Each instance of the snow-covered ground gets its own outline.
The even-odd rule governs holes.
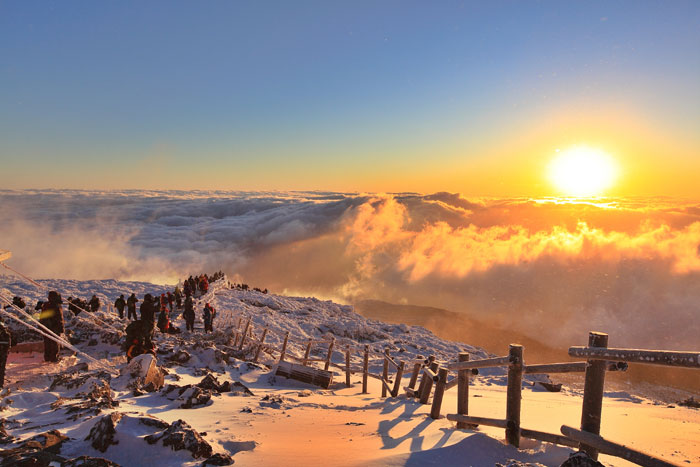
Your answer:
[[[167,370],[164,389],[154,392],[132,391],[116,373],[127,365],[114,335],[81,317],[68,319],[67,327],[76,346],[114,371],[115,375],[100,373],[98,368],[78,365],[81,359],[64,350],[62,362],[45,365],[39,353],[12,353],[8,363],[6,387],[0,400],[0,417],[12,442],[1,445],[6,452],[30,438],[53,428],[69,438],[61,444],[60,455],[68,459],[82,455],[105,458],[122,465],[201,465],[204,457],[195,459],[189,450],[174,451],[161,440],[149,445],[145,438],[163,430],[151,417],[169,424],[184,419],[211,447],[214,453],[230,454],[238,465],[306,465],[317,462],[327,465],[455,465],[491,466],[512,460],[556,466],[566,460],[572,449],[524,439],[520,451],[503,443],[504,430],[482,426],[474,430],[458,430],[443,414],[456,412],[456,388],[446,392],[442,418],[433,421],[428,415],[430,407],[404,397],[380,399],[381,383],[370,377],[368,394],[361,394],[360,374],[352,376],[353,387],[345,388],[343,373],[337,369],[333,385],[326,390],[274,376],[275,355],[263,354],[259,365],[250,363],[231,346],[231,330],[241,317],[253,319],[257,336],[263,327],[270,329],[265,341],[278,348],[285,332],[290,331],[290,352],[301,356],[305,340],[336,337],[336,348],[371,346],[373,354],[371,372],[381,372],[379,355],[386,346],[396,358],[407,362],[419,355],[434,355],[441,361],[453,361],[459,352],[469,351],[473,360],[490,356],[481,349],[440,339],[424,328],[384,323],[360,317],[349,307],[313,298],[287,297],[226,288],[226,281],[215,282],[197,306],[198,319],[195,332],[172,335],[157,334],[158,360]],[[608,391],[604,402],[602,436],[682,465],[700,465],[700,412],[696,409],[667,404],[619,391]],[[580,390],[565,388],[560,394],[538,390],[533,378],[525,378],[522,409],[522,427],[558,434],[560,425],[579,426],[582,396]],[[120,293],[161,293],[169,288],[145,283],[53,280],[39,282],[68,296],[88,298],[95,293],[104,304],[113,302]],[[470,391],[469,412],[478,416],[502,418],[505,412],[505,371],[490,370],[474,378]],[[14,277],[0,275],[0,292],[23,297],[30,308],[47,293]],[[92,429],[108,414],[121,413],[113,440],[102,453],[89,438]],[[187,385],[198,384],[209,373],[219,381],[241,382],[253,395],[241,390],[203,392]],[[218,309],[214,335],[202,334],[201,308],[207,300]],[[119,329],[125,326],[103,306],[98,316]],[[621,459],[601,455],[604,465],[630,465]],[[315,348],[316,358],[325,356],[325,346]],[[360,365],[360,353],[354,352],[353,364]],[[336,352],[334,362],[342,364],[344,356]],[[184,329],[184,322],[176,317],[174,324]],[[99,389],[108,381],[106,392]]]

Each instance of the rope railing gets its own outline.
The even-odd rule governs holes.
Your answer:
[[[90,312],[74,303],[70,304],[86,314],[82,316],[78,315],[73,315],[81,319],[87,318],[96,321],[90,324],[101,327],[106,327],[120,336],[124,332],[114,327],[105,321],[98,318]],[[16,274],[35,286],[43,290],[54,290],[49,287],[41,284],[35,281],[26,275],[9,266],[3,262],[0,262],[0,265]]]
[[[56,334],[23,310],[12,303],[13,302],[0,292],[0,300],[5,302],[18,312],[38,325],[38,327],[21,320],[20,318],[1,308],[0,312],[4,315],[14,320],[37,333],[63,346],[84,357],[95,365],[112,374],[118,374],[118,372],[113,368],[103,363],[78,349],[66,340]]]

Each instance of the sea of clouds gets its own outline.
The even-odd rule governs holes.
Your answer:
[[[11,266],[35,278],[116,279],[174,283],[190,274],[223,270],[233,279],[281,293],[312,295],[348,302],[368,298],[397,303],[440,307],[520,330],[529,336],[560,347],[584,340],[588,329],[610,332],[612,345],[688,349],[698,349],[700,305],[700,204],[670,199],[607,199],[592,203],[546,199],[467,199],[457,194],[354,194],[311,192],[167,192],[151,191],[95,192],[59,190],[0,191],[0,249],[12,250]]]

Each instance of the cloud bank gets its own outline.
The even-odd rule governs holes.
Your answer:
[[[344,301],[373,299],[446,308],[512,327],[558,347],[584,341],[588,329],[610,332],[612,345],[634,345],[681,349],[697,347],[700,310],[700,205],[671,199],[615,199],[596,204],[524,199],[466,199],[451,193],[371,195],[332,193],[164,192],[0,191],[0,247],[13,250],[12,266],[38,278],[53,278],[146,280],[171,283],[191,273],[222,269],[235,278],[279,292],[318,295]]]

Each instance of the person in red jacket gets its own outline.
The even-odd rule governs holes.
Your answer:
[[[62,300],[59,294],[55,291],[48,292],[48,301],[44,303],[40,316],[40,323],[45,326],[57,335],[63,334],[65,330],[64,325],[64,320],[61,306]],[[60,345],[56,342],[48,337],[44,337],[44,360],[48,362],[59,362]]]

